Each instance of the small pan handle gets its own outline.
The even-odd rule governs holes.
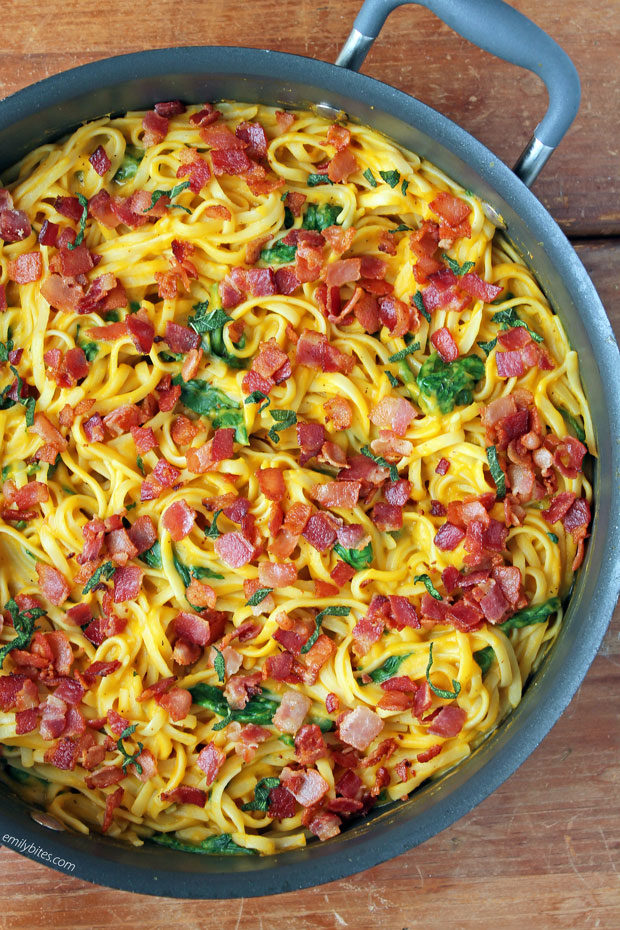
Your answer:
[[[530,70],[543,80],[548,90],[549,102],[547,111],[514,167],[515,173],[527,186],[531,185],[575,118],[580,103],[580,84],[577,72],[570,58],[553,39],[526,17],[501,0],[365,0],[355,21],[354,26],[335,64],[354,70],[359,69],[390,12],[404,3],[415,2],[426,7],[458,33],[476,45],[507,61]]]

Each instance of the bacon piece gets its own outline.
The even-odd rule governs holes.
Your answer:
[[[323,334],[308,330],[304,330],[299,339],[296,349],[296,360],[298,364],[303,364],[326,372],[339,371],[346,374],[350,373],[355,363],[353,358],[344,354],[328,342],[327,337]]]
[[[78,746],[72,739],[64,738],[59,740],[56,744],[45,751],[44,756],[44,761],[62,770],[68,770],[72,771],[75,767],[77,760]]]
[[[518,377],[524,374],[525,369],[522,357],[520,351],[511,351],[501,352],[497,351],[495,356],[497,372],[500,377]]]
[[[149,111],[143,116],[142,124],[144,131],[142,138],[142,142],[145,148],[158,144],[164,140],[168,132],[169,126],[169,120],[155,111]]]
[[[587,451],[586,446],[578,440],[570,436],[566,436],[556,447],[554,457],[554,463],[564,476],[572,479],[576,478],[581,470],[583,459]]]
[[[89,161],[98,175],[103,177],[111,167],[111,163],[103,146],[99,145],[91,155]]]
[[[336,431],[348,429],[351,425],[353,421],[353,412],[350,403],[344,398],[336,396],[323,403],[323,407],[326,417],[326,422],[332,422],[333,426]]]
[[[294,563],[277,563],[265,561],[259,563],[258,570],[258,579],[262,587],[279,588],[283,588],[293,584],[297,579],[297,569]]]
[[[219,176],[223,174],[236,175],[242,175],[252,170],[253,163],[243,150],[232,148],[227,149],[215,149],[211,151],[211,156],[214,175]]]
[[[294,734],[298,731],[311,707],[311,701],[307,696],[299,692],[291,690],[287,690],[284,694],[281,702],[273,718],[273,723],[281,732]]]
[[[375,619],[368,614],[359,620],[353,629],[352,634],[355,643],[353,649],[356,655],[362,656],[368,653],[374,643],[379,641],[383,633],[385,626],[384,620],[380,617]]]
[[[89,687],[94,684],[97,677],[104,677],[113,673],[121,667],[120,660],[113,660],[108,662],[104,661],[97,661],[88,666],[81,674],[81,676]]]
[[[326,283],[328,288],[335,287],[339,287],[347,283],[355,281],[360,278],[361,270],[361,258],[350,258],[338,260],[329,264],[327,268]]]
[[[372,521],[377,528],[382,532],[399,530],[403,525],[403,516],[402,507],[382,502],[379,502],[374,505],[371,516]]]
[[[401,337],[411,330],[411,308],[402,301],[392,296],[382,296],[378,301],[380,322],[388,328],[394,337]]]
[[[348,147],[337,151],[336,155],[330,160],[327,170],[327,177],[334,183],[339,183],[346,182],[350,175],[358,171],[359,167],[354,155]]]
[[[390,620],[387,625],[400,631],[408,626],[417,630],[421,625],[414,607],[406,597],[398,595],[389,595]]]
[[[226,753],[219,749],[210,741],[200,752],[197,758],[197,765],[206,774],[206,783],[208,787],[213,783],[217,774],[226,760]]]
[[[84,687],[76,679],[64,678],[56,688],[54,692],[54,696],[68,704],[75,705],[80,703],[85,693]]]
[[[357,504],[361,487],[361,482],[357,481],[343,481],[339,480],[320,485],[316,485],[312,488],[310,493],[313,499],[317,501],[326,508],[341,507],[345,509],[353,509]]]
[[[583,538],[583,531],[588,525],[590,521],[590,507],[587,500],[582,498],[575,500],[568,512],[561,518],[564,527],[566,531],[571,533],[576,541],[581,537]]]
[[[37,562],[35,567],[37,572],[41,589],[47,599],[54,605],[59,606],[68,598],[70,591],[69,585],[64,577],[57,569],[42,562]]]
[[[295,738],[296,760],[303,766],[307,766],[311,765],[328,754],[328,749],[319,726],[315,724],[309,724],[301,727]]]
[[[207,792],[192,786],[181,785],[173,790],[161,793],[161,798],[166,801],[179,804],[191,804],[200,807],[204,807],[207,800]]]
[[[301,769],[293,771],[290,767],[285,767],[280,774],[281,783],[294,797],[296,801],[304,807],[311,807],[319,802],[329,789],[329,785],[315,769]]]
[[[156,701],[167,710],[171,719],[176,722],[185,718],[189,712],[192,702],[192,698],[191,694],[188,690],[174,686],[170,691],[155,696]]]
[[[40,733],[43,740],[50,740],[58,738],[64,731],[66,723],[66,717],[67,705],[62,701],[49,693],[44,702],[38,707],[42,714],[40,726]]]
[[[416,411],[410,402],[403,398],[385,397],[379,403],[372,411],[370,415],[371,422],[383,429],[388,429],[392,430],[399,436],[404,436],[409,425],[416,418]]]
[[[456,736],[460,733],[467,717],[466,711],[458,706],[448,705],[441,708],[428,727],[428,732],[448,738]]]
[[[206,619],[196,614],[193,614],[186,611],[181,611],[176,617],[173,623],[173,628],[176,635],[191,644],[204,647],[212,643],[216,637],[218,631],[218,625],[214,623],[213,630],[211,628],[211,623]]]
[[[18,256],[14,259],[8,262],[8,276],[10,280],[20,284],[25,284],[37,281],[41,278],[42,270],[42,258],[40,252],[30,252]],[[0,217],[6,215],[4,212]]]
[[[339,726],[339,734],[342,741],[361,751],[366,750],[371,743],[383,729],[384,724],[380,717],[364,705],[360,705],[344,717]]]
[[[237,675],[230,678],[226,684],[224,694],[231,708],[238,709],[243,709],[246,705],[251,697],[261,692],[261,687],[262,675],[259,670],[248,675]]]
[[[465,533],[458,527],[448,522],[440,527],[434,538],[434,543],[437,548],[443,551],[450,551],[456,548],[461,541],[465,538]]]
[[[143,319],[134,314],[130,314],[127,318],[126,322],[127,328],[138,351],[144,354],[150,353],[153,344],[154,334],[154,328],[152,323],[148,320]]]
[[[284,480],[283,473],[280,468],[266,468],[257,472],[257,479],[261,492],[270,500],[278,502],[282,500],[286,493],[286,486]]]
[[[137,427],[140,423],[142,418],[140,409],[134,404],[128,404],[121,406],[104,416],[103,421],[105,428],[115,437],[125,434],[131,431],[132,427]]]
[[[31,224],[25,212],[20,210],[10,209],[0,207],[0,239],[3,239],[5,243],[11,243],[21,241],[27,238],[31,232]]]
[[[470,272],[460,277],[459,282],[459,287],[471,296],[484,302],[489,303],[498,297],[504,287],[487,283],[476,274]]]
[[[11,673],[0,677],[0,708],[4,713],[15,708],[21,710],[35,706],[39,704],[37,685],[23,674]]]
[[[431,337],[431,342],[438,352],[443,361],[447,363],[454,361],[458,358],[459,354],[458,347],[451,333],[445,326],[434,332]]]
[[[127,532],[124,528],[108,533],[106,537],[106,544],[110,555],[115,564],[120,565],[124,565],[131,559],[137,555],[137,550]]]
[[[302,534],[307,541],[319,552],[323,552],[332,547],[337,538],[332,518],[323,513],[317,513],[310,516],[303,530]]]
[[[251,561],[254,556],[254,547],[240,532],[229,532],[221,535],[216,539],[214,545],[217,553],[221,560],[231,567],[235,568],[239,568]]]
[[[296,802],[292,794],[284,787],[279,786],[270,790],[269,797],[269,805],[267,813],[270,818],[280,820],[293,817],[296,811]]]
[[[164,338],[173,352],[180,353],[184,353],[199,347],[200,343],[200,338],[199,334],[189,327],[183,326],[168,320],[166,327]]]
[[[154,109],[157,114],[166,118],[171,118],[174,116],[182,114],[186,112],[186,106],[179,100],[174,100],[170,101],[160,102],[155,104]]]
[[[509,603],[504,594],[502,588],[493,578],[480,587],[487,589],[483,597],[480,598],[480,607],[484,613],[485,618],[490,622],[495,624],[502,620],[509,608]]]
[[[313,457],[319,454],[325,441],[325,429],[322,424],[314,423],[306,423],[298,422],[296,428],[297,438],[301,451],[299,461],[302,466]]]
[[[196,516],[196,512],[190,507],[185,500],[179,500],[170,505],[164,512],[162,519],[162,523],[165,529],[169,532],[172,539],[176,542],[180,541],[186,537],[191,531],[194,525]]]
[[[171,676],[157,681],[153,684],[144,689],[138,699],[141,702],[164,692],[169,689],[176,680],[176,676]]]
[[[471,207],[468,203],[457,197],[447,192],[440,192],[429,205],[431,210],[444,219],[449,226],[453,228],[458,227],[469,215],[471,211]]]
[[[113,577],[113,595],[114,603],[122,603],[137,598],[140,591],[141,582],[143,574],[142,569],[134,565],[126,565],[117,568]]]

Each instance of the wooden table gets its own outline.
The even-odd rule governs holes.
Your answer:
[[[0,850],[3,891],[0,919],[1,930],[36,927],[73,930],[105,928],[155,930],[174,925],[187,930],[314,930],[347,928],[486,930],[490,928],[595,928],[615,930],[620,926],[620,614],[618,609],[600,652],[575,699],[543,744],[510,780],[469,815],[422,846],[365,873],[315,889],[270,898],[213,902],[183,902],[110,891],[63,875],[5,849]],[[361,0],[253,0],[183,0],[164,0],[130,5],[124,0],[28,0],[3,0],[3,49],[0,53],[0,97],[63,69],[113,54],[177,44],[233,44],[283,50],[333,61],[350,28]],[[535,192],[573,240],[619,332],[618,271],[620,259],[620,79],[617,66],[620,43],[620,3],[616,0],[512,0],[513,4],[549,31],[574,59],[583,81],[583,101],[576,123],[535,186]],[[364,66],[364,71],[422,99],[464,126],[510,164],[515,159],[544,110],[545,90],[533,76],[496,60],[460,39],[425,10],[404,8],[394,13]]]

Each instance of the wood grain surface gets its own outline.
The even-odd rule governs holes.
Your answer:
[[[1,887],[0,930],[102,930],[106,928],[152,930],[174,927],[190,930],[335,930],[347,928],[482,930],[620,928],[620,613],[618,609],[601,649],[582,686],[558,724],[518,772],[468,816],[415,850],[359,875],[314,889],[269,898],[211,902],[165,900],[107,890],[55,872],[5,849],[0,850]],[[271,48],[333,61],[351,26],[361,0],[227,0],[159,0],[129,6],[125,0],[28,0],[0,0],[2,39],[0,54],[0,97],[57,71],[113,54],[170,45],[223,44]],[[573,58],[581,75],[584,97],[577,121],[533,189],[574,241],[620,335],[620,145],[619,0],[513,0],[513,5],[547,29]],[[423,8],[404,8],[393,14],[362,70],[424,100],[461,124],[509,163],[515,160],[546,106],[545,88],[530,74],[498,61],[459,38]]]

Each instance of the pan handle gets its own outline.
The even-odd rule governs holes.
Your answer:
[[[549,102],[547,111],[514,167],[515,173],[527,186],[531,185],[575,118],[580,103],[580,84],[577,72],[570,58],[553,39],[526,17],[501,0],[365,0],[355,21],[354,26],[335,64],[354,70],[359,69],[391,11],[404,3],[415,2],[428,8],[455,31],[476,45],[507,61],[530,70],[542,79],[547,87]]]

